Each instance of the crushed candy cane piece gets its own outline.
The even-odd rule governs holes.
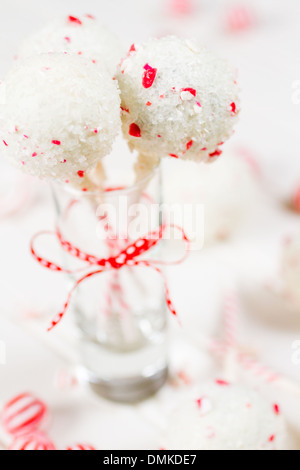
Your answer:
[[[134,137],[140,138],[141,136],[141,130],[139,126],[135,123],[132,123],[129,128],[129,135],[133,136]]]
[[[69,16],[68,18],[69,22],[74,23],[80,25],[82,25],[82,21],[78,18],[73,16]]]
[[[147,64],[144,67],[145,71],[143,75],[142,81],[143,87],[147,89],[151,87],[152,87],[153,84],[157,74],[157,69],[155,68],[153,68]]]

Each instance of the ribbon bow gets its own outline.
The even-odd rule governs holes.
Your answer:
[[[189,251],[190,242],[184,231],[181,227],[174,225],[168,227],[178,230],[181,234],[182,241],[185,243],[185,253],[181,258],[175,261],[147,260],[138,259],[142,254],[146,253],[162,239],[166,229],[166,225],[161,225],[158,230],[150,232],[145,236],[137,239],[136,241],[129,244],[116,255],[105,258],[100,258],[84,252],[63,237],[61,231],[57,227],[55,232],[51,231],[38,232],[32,239],[30,247],[31,253],[37,262],[47,269],[58,272],[63,272],[69,274],[74,274],[85,270],[91,267],[97,267],[79,278],[75,283],[69,293],[66,301],[62,310],[52,321],[48,329],[50,331],[62,320],[70,304],[73,293],[81,283],[95,275],[111,270],[118,270],[125,266],[129,267],[140,266],[152,268],[162,277],[164,283],[166,304],[172,315],[176,316],[177,314],[170,297],[167,281],[159,265],[177,265],[184,261],[188,255]],[[62,248],[70,255],[80,260],[88,265],[76,270],[69,270],[38,255],[34,247],[35,242],[38,237],[51,234],[56,236]]]

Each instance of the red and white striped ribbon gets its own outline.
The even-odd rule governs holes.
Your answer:
[[[95,269],[85,274],[77,280],[68,295],[67,299],[61,312],[54,318],[49,327],[48,331],[52,330],[62,319],[68,308],[74,292],[81,283],[94,276],[112,270],[118,270],[125,266],[130,267],[147,267],[152,269],[158,273],[162,278],[165,288],[165,292],[166,304],[172,315],[176,316],[177,314],[170,297],[167,281],[159,265],[176,265],[182,263],[188,255],[191,243],[181,227],[173,225],[170,227],[180,232],[182,241],[185,243],[185,252],[183,256],[177,260],[168,262],[157,260],[142,260],[138,258],[147,252],[161,240],[167,227],[163,225],[158,230],[150,232],[145,236],[138,239],[134,242],[128,244],[126,248],[121,250],[117,255],[106,258],[100,258],[84,252],[65,239],[59,229],[57,228],[56,232],[52,232],[57,238],[62,248],[70,255],[84,262],[87,265],[80,269],[74,270],[65,269],[61,266],[38,255],[34,247],[36,239],[42,235],[52,233],[50,232],[41,232],[35,235],[31,242],[31,252],[36,261],[44,267],[55,272],[62,272],[72,274],[94,267]]]

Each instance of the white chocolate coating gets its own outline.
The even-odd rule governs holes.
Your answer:
[[[56,19],[44,27],[27,38],[23,43],[18,53],[18,58],[23,59],[36,54],[51,52],[65,52],[78,54],[95,61],[102,67],[106,67],[111,76],[115,73],[117,65],[120,61],[122,54],[122,49],[118,38],[106,28],[100,25],[96,19],[90,15],[85,15],[78,17],[68,16]]]
[[[111,79],[107,72],[89,60],[72,54],[58,54],[51,53],[37,55],[16,64],[0,88],[0,92],[4,94],[0,111],[0,139],[1,151],[15,166],[32,175],[48,179],[53,179],[80,185],[86,171],[96,166],[97,162],[111,151],[112,145],[120,129],[120,99],[116,82]]]
[[[232,149],[226,149],[223,156],[211,166],[184,161],[174,161],[166,158],[163,163],[164,175],[164,201],[169,204],[175,205],[179,213],[177,222],[184,220],[186,232],[193,241],[193,233],[196,228],[194,219],[189,220],[188,216],[180,218],[180,213],[183,214],[183,204],[193,205],[195,211],[199,205],[199,211],[203,209],[204,219],[204,243],[210,243],[229,238],[241,227],[246,218],[250,216],[258,200],[259,191],[258,176],[253,165],[238,152]],[[199,233],[197,236],[203,235]]]
[[[219,59],[203,48],[198,49],[191,43],[175,37],[167,37],[160,39],[152,39],[142,45],[133,45],[127,56],[118,68],[117,75],[121,92],[123,131],[131,147],[146,155],[161,157],[168,156],[199,161],[209,161],[219,156],[219,145],[230,137],[239,112],[238,88],[235,79],[235,73],[227,63]]]
[[[166,439],[166,449],[171,450],[276,450],[283,450],[287,448],[287,437],[284,420],[278,405],[267,402],[256,392],[241,386],[228,384],[220,385],[216,382],[202,386],[198,398],[184,403],[177,408],[170,417]]]

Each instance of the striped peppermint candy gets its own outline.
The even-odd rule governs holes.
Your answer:
[[[8,450],[55,450],[55,447],[51,440],[43,433],[39,431],[33,431],[35,432],[27,433],[23,434],[16,437],[10,446]]]
[[[88,444],[76,444],[74,445],[69,447],[68,446],[66,450],[94,450],[96,449],[92,446]]]
[[[11,400],[5,405],[1,414],[1,418],[2,424],[6,432],[13,435],[30,432],[38,428],[47,412],[47,406],[40,400],[29,393],[24,393],[17,396]]]

